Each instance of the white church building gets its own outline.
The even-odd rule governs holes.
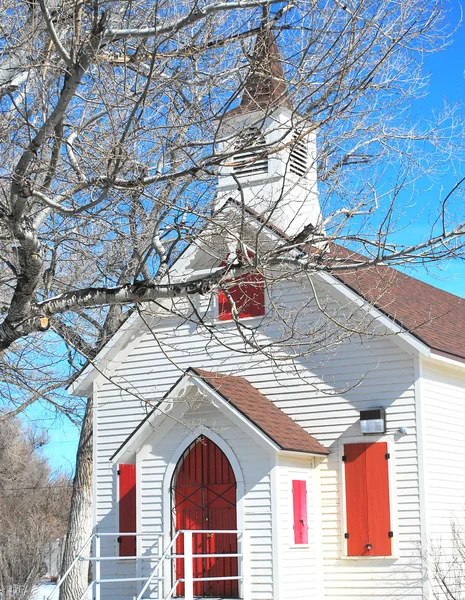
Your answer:
[[[71,393],[94,398],[94,413],[94,571],[95,597],[107,600],[194,598],[261,600],[432,600],[435,587],[434,567],[438,551],[446,565],[454,551],[450,523],[463,514],[465,498],[465,301],[383,265],[363,269],[274,277],[272,284],[259,272],[237,278],[229,290],[187,301],[182,298],[155,308],[149,318],[134,312],[94,361],[75,380]],[[170,281],[193,279],[219,268],[230,257],[246,253],[252,262],[254,254],[296,238],[304,226],[318,231],[322,218],[318,201],[315,136],[296,125],[274,35],[263,27],[256,39],[255,50],[240,106],[224,115],[222,151],[233,155],[220,169],[215,211],[218,217],[183,253],[171,269]],[[329,245],[323,249],[300,248],[302,256],[324,251],[336,261],[354,259],[349,250]],[[332,315],[346,315],[347,329],[342,337],[327,324]],[[239,244],[230,233],[236,221],[244,228]],[[277,149],[269,156],[263,149],[271,144]],[[193,309],[202,322],[191,317]]]

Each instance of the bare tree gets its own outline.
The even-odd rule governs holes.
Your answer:
[[[71,488],[68,480],[64,475],[50,479],[51,472],[47,462],[37,451],[47,441],[43,433],[38,435],[31,430],[22,430],[15,420],[0,422],[0,591],[4,600],[27,600],[39,578],[44,572],[44,544],[65,533]]]
[[[70,405],[60,391],[86,359],[91,361],[136,306],[213,293],[246,272],[260,273],[268,283],[277,278],[387,264],[423,263],[463,255],[465,215],[454,203],[462,181],[435,204],[429,236],[398,243],[393,239],[407,199],[420,183],[441,173],[462,141],[461,124],[452,108],[446,108],[434,121],[418,122],[409,114],[413,102],[425,93],[427,82],[421,66],[422,55],[439,50],[449,42],[445,0],[408,0],[394,4],[385,0],[324,1],[320,2],[282,0],[180,1],[18,1],[2,0],[0,91],[0,144],[2,155],[0,190],[1,309],[0,340],[3,397],[7,399],[5,418],[17,414],[39,398],[45,398],[53,408],[78,419],[84,405]],[[217,170],[228,165],[252,164],[318,132],[318,152],[304,168],[318,173],[321,217],[317,223],[301,222],[301,228],[272,245],[260,245],[260,231],[247,229],[245,214],[233,224],[214,211]],[[227,128],[233,111],[254,110],[250,87],[260,96],[258,117],[247,125],[253,133],[281,102],[290,110],[297,137],[290,140],[278,133],[251,159],[244,158],[251,136],[238,141]],[[221,265],[196,280],[171,280],[168,269],[188,244],[216,228],[222,241],[213,249]],[[72,519],[80,524],[69,537],[70,548],[75,550],[88,529],[91,464],[89,459],[91,404],[87,405],[78,461]],[[260,63],[253,59],[256,39],[275,40],[280,50],[280,68],[262,50]],[[261,219],[262,226],[272,223],[286,199],[279,192]],[[363,251],[364,259],[326,252],[330,241]],[[237,326],[248,347],[264,353],[254,333]],[[301,351],[310,352],[329,341],[326,331],[314,332],[313,342]],[[287,322],[282,344],[296,334]],[[192,301],[191,319],[203,322]],[[319,250],[303,256],[304,244]],[[241,183],[235,177],[241,205]]]

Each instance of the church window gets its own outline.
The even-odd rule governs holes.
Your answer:
[[[264,278],[262,274],[258,273],[251,274],[247,273],[243,275],[225,282],[225,286],[230,297],[236,308],[239,318],[245,318],[261,316],[265,315],[265,303]],[[218,297],[218,316],[220,321],[225,321],[232,320],[232,307],[229,298],[223,290],[219,290]],[[249,258],[253,258],[253,253],[248,251]],[[223,267],[227,262],[222,262]],[[236,254],[240,255],[239,250]]]

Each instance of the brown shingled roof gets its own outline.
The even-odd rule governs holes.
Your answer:
[[[187,370],[197,375],[256,426],[283,450],[310,453],[314,454],[327,455],[329,451],[253,386],[245,379],[239,376],[227,375],[192,367]]]
[[[465,361],[465,300],[414,278],[388,266],[380,264],[375,266],[344,271],[333,271],[333,275],[348,287],[409,332],[436,353]],[[359,254],[352,253],[346,249],[333,245],[330,256],[335,259],[364,261],[368,259]]]
[[[257,34],[254,50],[250,65],[250,69],[247,75],[240,105],[228,112],[228,116],[261,110],[265,110],[279,106],[291,107],[288,95],[288,90],[277,44],[274,34],[268,24],[263,24]]]

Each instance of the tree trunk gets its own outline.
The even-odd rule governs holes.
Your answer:
[[[76,471],[74,479],[68,528],[63,557],[62,568],[62,574],[66,571],[90,535],[92,530],[92,420],[93,410],[92,399],[89,399],[87,405],[82,427],[76,461]],[[78,561],[62,585],[60,593],[60,600],[80,600],[88,584],[89,565],[87,561]],[[88,547],[85,556],[89,555],[90,547]]]

